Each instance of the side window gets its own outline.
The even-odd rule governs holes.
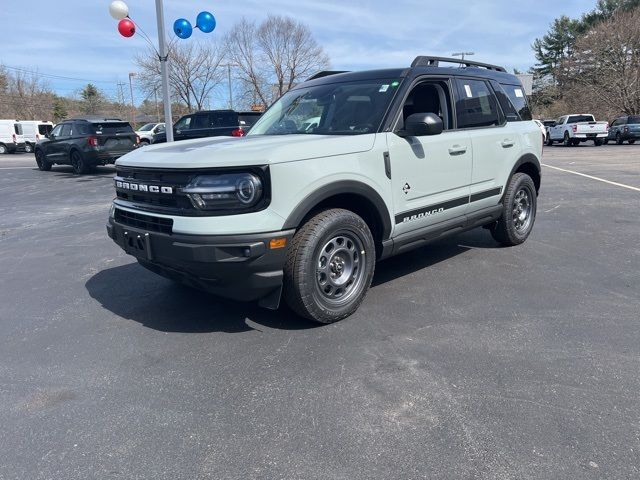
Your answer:
[[[192,122],[192,126],[189,128],[196,129],[200,129],[209,128],[210,126],[209,115],[207,114],[198,114],[194,116],[194,120]]]
[[[166,130],[164,125],[158,125],[155,129],[155,134],[165,133],[165,129]]]
[[[532,115],[523,88],[519,85],[500,84],[492,81],[492,85],[496,93],[501,106],[507,118],[507,121],[515,121],[520,120],[525,121],[532,120]],[[509,105],[505,108],[505,100],[502,93],[506,94],[506,100]],[[508,117],[512,116],[514,111],[517,119],[511,119]]]
[[[417,113],[433,113],[442,119],[445,130],[453,129],[453,119],[451,113],[451,97],[448,82],[444,81],[425,81],[415,86],[410,93],[403,106],[402,115],[398,127],[402,128],[407,118],[411,115]]]
[[[61,135],[62,127],[64,126],[60,125],[57,125],[51,132],[52,135],[55,136],[59,136]]]
[[[71,136],[72,134],[72,124],[64,124],[62,128],[62,132],[61,132],[60,136],[65,137]]]
[[[464,79],[456,79],[457,91],[458,94],[456,104],[458,128],[475,128],[501,125],[500,116],[495,96],[485,81]]]
[[[83,135],[89,135],[91,132],[88,124],[84,123],[75,124],[76,134]]]
[[[176,130],[187,130],[190,128],[193,116],[189,115],[180,119],[176,124],[175,127]]]

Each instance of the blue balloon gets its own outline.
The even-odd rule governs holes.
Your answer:
[[[216,25],[216,21],[214,16],[209,12],[204,11],[199,13],[197,17],[196,23],[196,27],[200,29],[203,33],[211,33],[215,29]]]
[[[187,20],[182,18],[175,21],[173,27],[174,32],[176,36],[182,39],[188,39],[192,35],[193,29],[191,23]]]

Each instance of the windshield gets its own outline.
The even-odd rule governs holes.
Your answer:
[[[313,134],[320,135],[352,135],[373,133],[378,130],[389,105],[402,81],[394,79],[381,79],[320,85],[306,88],[302,87],[288,92],[275,103],[260,119],[249,132],[248,136],[257,135]]]
[[[147,124],[146,124],[139,129],[139,131],[144,131],[144,132],[152,130],[156,124],[154,123],[149,123]]]
[[[586,122],[590,122],[595,121],[593,116],[591,115],[573,115],[575,116],[570,116],[567,121],[567,124],[579,123]]]

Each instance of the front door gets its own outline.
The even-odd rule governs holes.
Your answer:
[[[449,80],[425,79],[416,85],[406,98],[403,109],[394,132],[402,128],[407,117],[414,113],[434,113],[443,120],[444,132],[438,135],[402,138],[395,133],[386,133],[391,170],[395,217],[394,236],[437,224],[453,218],[461,217],[465,214],[469,199],[469,185],[471,180],[473,151],[469,134],[465,131],[453,130],[453,122],[450,85]]]

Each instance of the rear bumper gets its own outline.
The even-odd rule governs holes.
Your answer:
[[[23,142],[21,143],[9,143],[5,144],[9,153],[25,152],[25,145],[27,145]]]
[[[588,134],[580,133],[574,134],[572,138],[582,140],[604,139],[608,138],[608,133],[604,132],[605,133],[600,133]]]
[[[283,277],[283,268],[286,258],[287,248],[269,249],[270,239],[287,238],[287,246],[294,234],[294,230],[248,235],[221,235],[217,236],[170,234],[142,230],[119,223],[111,218],[107,225],[107,232],[110,238],[127,253],[136,257],[141,265],[150,270],[169,279],[227,298],[243,301],[253,301],[274,295],[273,300],[264,305],[276,308],[279,300]]]
[[[84,157],[86,161],[90,164],[95,165],[102,165],[113,164],[120,158],[133,150],[119,151],[102,151],[93,149],[84,153]]]

